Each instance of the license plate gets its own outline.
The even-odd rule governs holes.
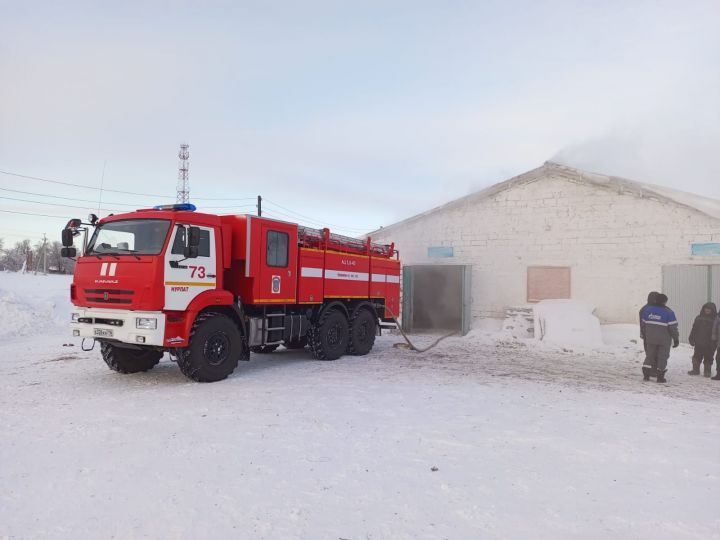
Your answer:
[[[101,337],[112,337],[113,335],[113,331],[109,329],[94,329],[94,336]]]

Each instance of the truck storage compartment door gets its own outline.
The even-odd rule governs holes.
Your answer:
[[[297,260],[298,256],[297,225],[269,220],[262,220],[260,224],[261,239],[260,250],[253,250],[253,256],[259,257],[259,275],[255,280],[254,303],[264,303],[292,304],[296,302],[297,284]]]

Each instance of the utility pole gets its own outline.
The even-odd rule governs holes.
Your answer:
[[[43,272],[46,276],[47,274],[47,240],[46,235],[47,234],[43,233],[43,247],[42,245],[43,253]]]
[[[178,156],[180,160],[178,175],[177,195],[176,202],[179,203],[188,203],[190,198],[189,195],[190,190],[189,183],[189,145],[184,143],[180,145]]]
[[[262,215],[262,198],[259,194],[257,197],[257,213],[258,217],[261,217]]]

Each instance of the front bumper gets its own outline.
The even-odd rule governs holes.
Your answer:
[[[163,346],[165,327],[165,314],[161,312],[135,311],[111,309],[89,308],[76,308],[71,311],[77,315],[81,322],[71,322],[70,327],[74,337],[102,339],[112,340],[137,345],[144,345]],[[157,318],[157,324],[155,329],[144,329],[136,328],[136,318]]]

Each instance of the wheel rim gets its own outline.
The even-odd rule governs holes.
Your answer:
[[[340,323],[336,323],[329,328],[327,334],[327,342],[330,347],[334,347],[338,346],[341,342],[343,337],[342,326]]]
[[[204,349],[204,355],[209,365],[214,366],[218,366],[225,362],[229,358],[230,350],[230,340],[223,332],[216,332],[207,339]]]
[[[358,330],[358,335],[357,337],[359,342],[364,342],[367,340],[368,336],[368,326],[367,322],[363,322],[359,325]]]

